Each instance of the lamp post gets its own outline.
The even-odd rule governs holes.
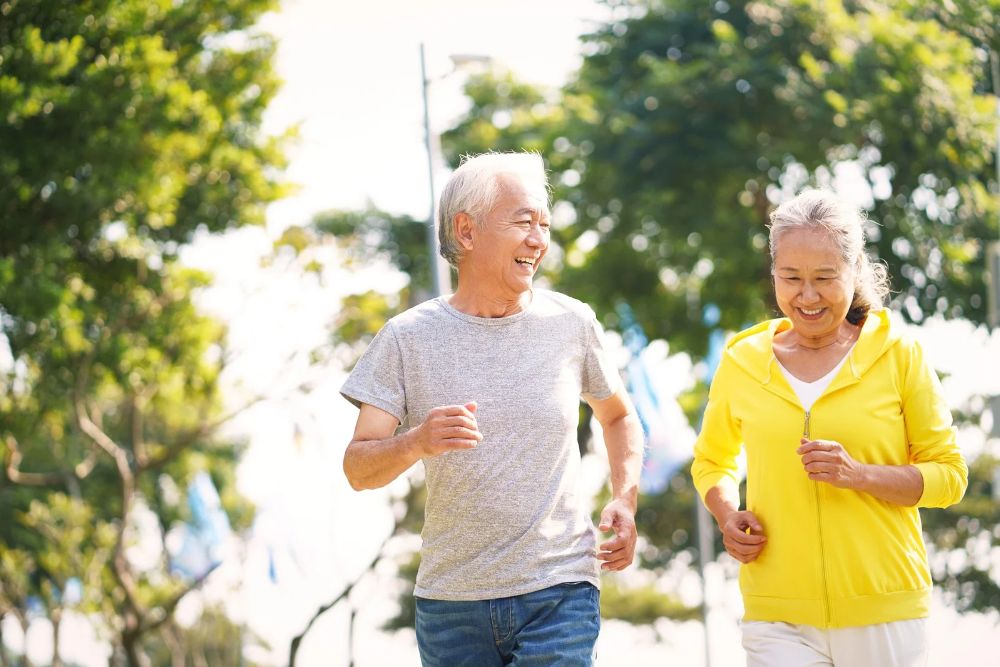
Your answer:
[[[1000,327],[1000,241],[994,241],[987,246],[987,260],[988,282],[987,288],[988,308],[988,322],[990,326],[995,328]],[[998,216],[998,235],[1000,235],[1000,54],[996,51],[990,50],[990,59],[993,90],[996,102],[997,131],[996,144]],[[994,421],[1000,421],[1000,415],[994,413]]]
[[[1000,327],[1000,241],[995,241],[987,245],[987,273],[988,323],[990,327],[996,328]],[[998,236],[1000,236],[1000,53],[991,49],[989,54],[992,83],[996,104],[997,131],[996,142],[996,152],[998,215]],[[991,430],[987,437],[1000,438],[1000,394],[994,394],[988,398],[992,419]],[[996,467],[993,472],[992,485],[992,497],[995,502],[1000,501],[1000,467]]]
[[[440,256],[440,248],[435,221],[435,213],[437,204],[434,177],[434,143],[430,125],[429,96],[429,87],[432,82],[449,75],[464,65],[472,63],[488,64],[493,60],[488,56],[473,54],[457,54],[450,57],[453,67],[450,71],[434,80],[428,79],[424,44],[420,42],[420,58],[422,82],[423,108],[423,118],[427,158],[430,204],[427,222],[427,246],[432,284],[433,295],[438,296],[451,289],[450,265]]]
[[[427,156],[430,199],[430,204],[427,225],[427,236],[428,254],[433,296],[443,295],[445,289],[450,289],[450,275],[445,267],[441,266],[443,258],[441,258],[439,242],[437,237],[435,221],[436,197],[434,182],[434,171],[432,142],[429,118],[428,88],[430,82],[427,75],[424,45],[420,43],[420,57],[422,81],[423,107],[423,114],[425,134],[425,143]]]

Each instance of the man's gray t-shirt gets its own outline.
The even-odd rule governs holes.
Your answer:
[[[391,319],[376,336],[340,391],[353,404],[367,403],[394,415],[406,428],[421,425],[433,407],[477,402],[475,414],[483,439],[475,449],[455,451],[424,459],[427,492],[421,561],[414,595],[441,600],[478,600],[520,595],[565,582],[584,581],[599,585],[599,562],[595,559],[596,537],[588,512],[589,502],[579,490],[580,455],[577,440],[580,397],[602,399],[612,396],[620,384],[619,374],[603,348],[603,334],[592,310],[583,303],[559,293],[535,289],[530,305],[522,312],[503,318],[479,318],[455,310],[443,296],[423,303]]]

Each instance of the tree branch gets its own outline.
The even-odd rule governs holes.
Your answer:
[[[8,435],[5,440],[7,447],[5,470],[8,480],[13,484],[24,486],[52,486],[63,482],[63,475],[55,472],[45,473],[28,473],[20,471],[19,467],[23,459],[18,443],[13,436]]]
[[[172,618],[172,615],[176,607],[185,596],[202,585],[207,578],[218,568],[221,563],[215,563],[204,573],[198,577],[189,585],[160,607],[162,615],[155,620],[145,625],[141,626],[140,633],[155,630]]]
[[[124,552],[124,536],[132,504],[135,478],[125,450],[116,443],[92,420],[84,404],[83,395],[89,375],[89,354],[77,375],[77,381],[73,391],[72,401],[78,428],[114,460],[121,481],[121,509],[112,564],[112,572],[124,592],[127,604],[135,619],[126,618],[126,623],[139,627],[146,613],[138,599],[136,581]]]
[[[142,405],[144,402],[138,395],[132,394],[130,401],[130,421],[132,445],[135,460],[138,466],[142,466],[147,457],[144,438],[144,417]]]
[[[224,424],[267,397],[259,395],[238,408],[210,422],[204,424],[180,436],[172,443],[163,449],[158,455],[148,458],[138,466],[140,472],[158,469],[175,458],[181,452],[199,438],[203,437],[216,430]]]
[[[314,624],[321,616],[347,597],[361,580],[367,572],[371,571],[380,559],[386,545],[392,537],[396,535],[398,524],[396,529],[383,541],[375,555],[356,580],[347,585],[336,598],[319,608],[311,618],[301,633],[293,638],[290,646],[289,667],[295,667],[297,653],[304,638]]]

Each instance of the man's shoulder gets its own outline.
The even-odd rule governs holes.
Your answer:
[[[538,313],[548,315],[563,314],[572,315],[589,321],[596,318],[594,310],[587,304],[579,300],[559,292],[548,290],[536,289],[535,294]]]
[[[394,316],[387,321],[386,327],[402,332],[417,327],[425,326],[433,323],[446,314],[440,303],[440,297],[429,299],[406,310]]]

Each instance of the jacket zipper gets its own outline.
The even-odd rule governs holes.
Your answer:
[[[820,502],[820,496],[819,483],[814,482],[814,491],[816,503],[819,537],[819,546],[821,565],[821,579],[824,596],[823,599],[824,627],[828,627],[830,622],[829,599],[829,593],[826,572],[826,563],[824,543],[822,510]],[[810,432],[810,419],[811,411],[806,409],[804,419],[803,436],[808,439],[811,439]]]

